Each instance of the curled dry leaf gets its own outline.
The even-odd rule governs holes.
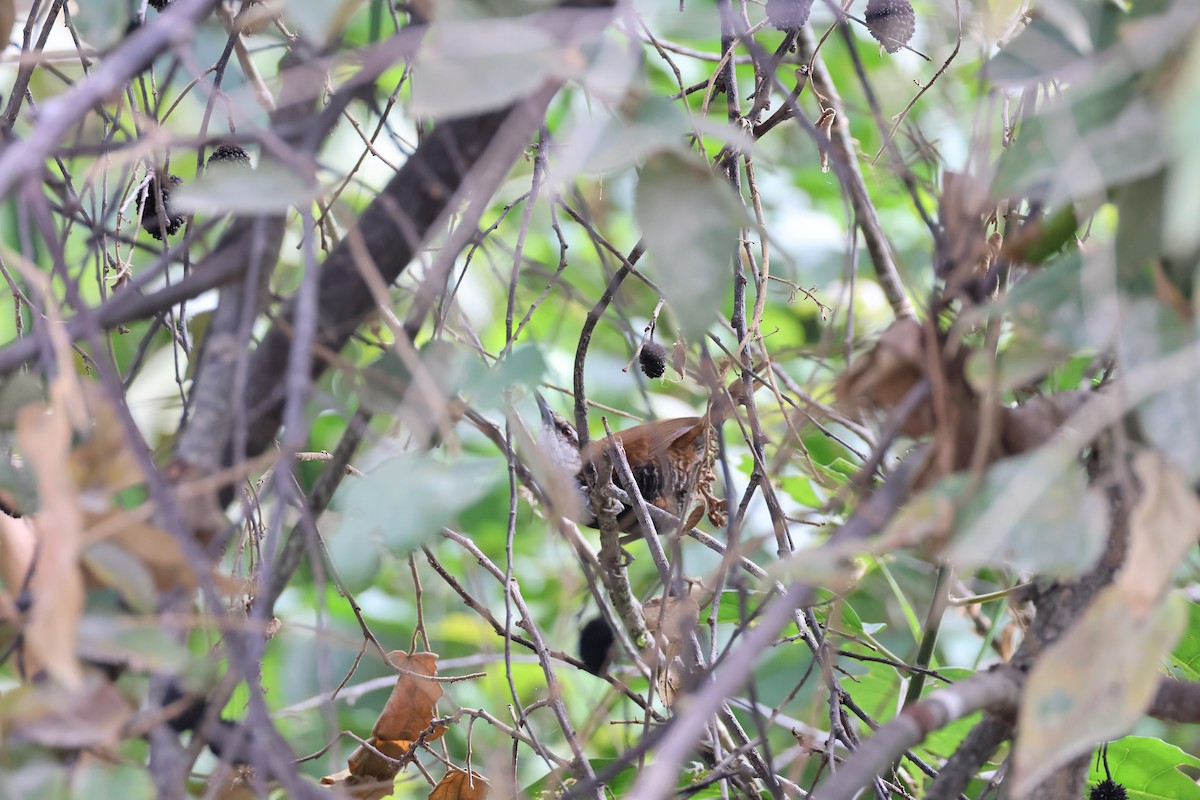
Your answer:
[[[934,444],[925,464],[914,483],[914,488],[924,488],[951,472],[968,468],[976,449],[985,413],[996,415],[992,440],[987,443],[983,467],[1003,457],[1017,455],[1041,446],[1054,435],[1063,422],[1093,395],[1087,390],[1034,398],[1019,407],[985,406],[967,380],[965,366],[972,354],[968,347],[958,346],[952,356],[945,353],[946,345],[939,340],[941,351],[932,358],[926,353],[926,334],[919,321],[900,318],[885,331],[873,348],[853,363],[834,387],[840,406],[853,413],[871,410],[892,413],[927,374],[929,363],[939,364],[941,374],[931,377],[929,394],[917,404],[900,426],[899,434],[914,438],[935,434]],[[942,392],[940,408],[933,401],[932,392]],[[945,419],[937,417],[944,410]]]
[[[887,411],[897,406],[924,375],[925,361],[921,323],[912,319],[902,318],[890,325],[870,351],[858,359],[838,381],[835,390],[839,403],[849,410],[860,411],[870,407]],[[901,428],[901,434],[916,438],[934,430],[935,424],[932,404],[927,400],[920,403]]]
[[[977,300],[982,292],[973,283],[978,283],[978,271],[989,255],[989,240],[985,233],[984,216],[989,210],[989,188],[975,175],[946,171],[943,178],[943,190],[939,202],[939,217],[941,228],[936,259],[936,273],[946,282],[946,295],[951,296],[965,294]],[[1000,249],[997,243],[995,252]]]
[[[197,575],[177,541],[170,534],[158,527],[142,522],[127,522],[124,512],[112,511],[102,515],[89,515],[86,537],[89,546],[104,543],[116,546],[136,559],[153,579],[155,588],[160,591],[180,588],[193,589],[198,585]],[[91,577],[118,590],[120,586],[110,584],[104,576],[91,572]]]
[[[403,758],[423,733],[427,743],[443,736],[446,727],[439,725],[431,728],[435,715],[435,706],[443,693],[439,683],[428,678],[436,675],[437,654],[419,653],[410,655],[401,651],[392,651],[388,657],[401,673],[374,727],[369,742],[374,749],[360,746],[348,758],[348,771],[322,778],[323,785],[345,785],[358,798],[376,798],[390,796],[392,781],[400,766],[392,761]]]
[[[350,796],[360,800],[381,800],[392,795],[394,788],[394,774],[384,779],[357,778],[347,769],[321,778],[320,782],[322,786],[341,789],[343,793],[333,796],[338,797]]]
[[[90,496],[88,504],[98,510],[105,509],[112,494],[143,481],[143,472],[131,448],[126,428],[118,418],[110,402],[98,391],[87,391],[85,395],[92,422],[84,440],[72,452],[70,458],[71,472],[80,491]]]
[[[421,676],[436,676],[437,655],[433,653],[418,653],[410,655],[401,651],[394,651],[389,654],[389,659],[402,672],[372,732],[375,737],[382,740],[405,741],[413,742],[429,728],[435,716],[435,705],[444,693],[440,684]],[[434,741],[445,732],[444,726],[438,726],[426,735],[426,741]]]
[[[685,374],[687,362],[687,346],[683,339],[679,339],[673,344],[672,351],[672,366],[676,373],[681,377]]]
[[[1170,464],[1156,451],[1144,451],[1134,459],[1134,470],[1143,491],[1131,515],[1129,540],[1125,560],[1113,583],[1135,616],[1150,614],[1158,607],[1171,584],[1172,576],[1177,566],[1200,538],[1200,502],[1180,471]]]
[[[24,741],[54,748],[82,748],[115,746],[120,740],[123,727],[134,711],[115,687],[95,671],[83,678],[79,689],[71,690],[52,683],[31,684],[19,687],[5,694],[4,717],[5,731],[12,741]]]
[[[445,775],[433,789],[429,796],[429,800],[486,800],[490,786],[484,778],[473,771],[469,773],[465,771],[456,769],[448,769]]]
[[[1045,775],[1074,756],[1089,751],[1095,741],[1119,737],[1139,718],[1153,697],[1159,681],[1161,661],[1172,651],[1187,622],[1181,598],[1167,596],[1176,567],[1200,538],[1200,503],[1182,473],[1155,451],[1143,451],[1136,456],[1132,465],[1142,491],[1129,519],[1129,538],[1125,559],[1112,584],[1102,590],[1080,620],[1039,658],[1029,678],[1021,713],[1021,733],[1015,750],[1018,785],[1031,788]]]
[[[1094,395],[1085,389],[1031,398],[1018,407],[1002,409],[1001,425],[1002,429],[1001,438],[1005,452],[1015,455],[1032,450],[1046,443],[1057,431],[1070,415],[1076,411]]]
[[[642,607],[647,629],[655,638],[658,648],[662,653],[662,661],[657,673],[657,687],[664,704],[670,707],[684,687],[684,682],[690,668],[688,655],[691,644],[691,636],[697,625],[699,613],[699,597],[702,591],[698,584],[689,584],[687,593],[682,596],[664,598],[660,596],[651,599]],[[649,664],[658,660],[653,652],[644,655]]]
[[[815,127],[819,130],[828,138],[832,138],[832,130],[837,114],[836,109],[832,108],[825,108],[822,112],[817,122]],[[829,159],[828,150],[823,143],[818,142],[820,168],[823,173],[829,173]]]
[[[50,410],[39,403],[22,407],[17,416],[16,441],[37,476],[40,510],[31,518],[38,542],[30,590],[33,600],[25,632],[25,639],[34,669],[42,668],[69,687],[78,689],[82,684],[83,675],[76,651],[76,632],[84,604],[84,587],[79,558],[82,542],[83,517],[69,459],[72,430],[65,414],[61,409]]]
[[[1070,630],[1041,654],[1027,679],[1019,715],[1019,730],[1014,750],[1015,782],[1013,797],[1024,797],[1051,772],[1094,747],[1095,742],[1118,738],[1126,733],[1150,704],[1160,680],[1160,664],[1174,647],[1186,625],[1185,603],[1177,596],[1155,606],[1148,614],[1132,607],[1118,583],[1104,588]]]

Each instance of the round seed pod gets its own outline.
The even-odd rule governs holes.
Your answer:
[[[1089,800],[1127,800],[1128,795],[1124,786],[1109,779],[1100,782],[1091,788],[1089,792]]]
[[[241,146],[232,144],[225,144],[219,146],[212,151],[205,165],[210,167],[217,163],[227,163],[245,166],[250,166],[250,158],[247,152]]]
[[[813,0],[767,0],[765,8],[767,18],[773,27],[780,30],[793,30],[802,27],[808,20],[813,2]]]
[[[873,37],[890,53],[895,53],[909,42],[915,30],[915,13],[909,0],[869,0],[865,15],[866,26]]]
[[[639,355],[640,366],[644,374],[650,378],[661,378],[665,372],[666,352],[664,347],[656,342],[651,341],[643,345]]]
[[[612,658],[615,639],[614,633],[603,617],[596,617],[587,622],[580,632],[579,643],[579,657],[587,671],[595,675],[600,675],[607,667]]]
[[[171,189],[182,184],[182,179],[174,175],[167,175],[167,186],[160,186],[160,182],[156,174],[149,182],[141,210],[141,222],[143,229],[156,239],[162,240],[164,226],[166,235],[174,235],[184,223],[184,215],[172,215],[169,200]],[[165,225],[160,225],[158,209],[160,198]]]

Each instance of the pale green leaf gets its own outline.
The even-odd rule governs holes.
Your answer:
[[[652,271],[686,338],[696,339],[702,336],[723,310],[732,275],[732,257],[744,219],[744,211],[727,183],[700,162],[665,152],[652,157],[641,170],[636,195],[636,216],[654,266]]]
[[[1189,766],[1194,773],[1200,766],[1200,759],[1163,740],[1149,737],[1129,736],[1109,743],[1107,749],[1108,766],[1114,780],[1125,787],[1130,800],[1200,800],[1200,786],[1180,768]],[[1102,763],[1093,757],[1088,781],[1093,785],[1107,777]]]
[[[1177,596],[1144,618],[1136,613],[1117,586],[1108,586],[1099,593],[1083,615],[1065,635],[1047,648],[1036,662],[1026,683],[1019,717],[1021,722],[1014,752],[1016,796],[1024,796],[1054,770],[1080,754],[1091,750],[1097,740],[1114,738],[1125,732],[1144,712],[1160,682],[1159,662],[1172,648],[1186,622],[1186,610]]]
[[[272,160],[266,160],[255,169],[233,163],[219,163],[207,168],[203,174],[194,181],[185,183],[170,194],[171,210],[176,213],[241,214],[279,214],[294,206],[301,207],[311,202],[321,191],[320,185],[291,168]]]

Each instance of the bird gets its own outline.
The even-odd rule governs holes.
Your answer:
[[[712,495],[711,444],[714,439],[713,414],[651,421],[613,434],[621,443],[638,489],[645,502],[679,517],[697,496],[699,498],[684,528],[693,527],[707,509],[713,524],[723,525],[724,502]],[[552,409],[540,393],[535,393],[542,423],[538,444],[548,461],[556,467],[575,475],[577,488],[582,492],[587,485],[586,472],[588,464],[595,463],[599,469],[607,459],[607,439],[593,440],[581,451],[576,427]],[[617,514],[618,530],[625,534],[640,531],[635,509],[623,503]],[[589,527],[598,528],[595,515],[584,501],[583,518],[576,520]],[[630,489],[614,470],[613,482],[629,495]]]

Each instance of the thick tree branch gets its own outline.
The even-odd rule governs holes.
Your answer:
[[[897,317],[914,317],[915,313],[909,300],[892,255],[891,249],[868,191],[859,164],[859,157],[855,149],[843,103],[830,74],[816,47],[811,30],[807,26],[802,28],[797,38],[798,50],[803,58],[812,60],[811,80],[814,87],[838,112],[830,134],[831,143],[837,160],[845,165],[848,181],[846,186],[855,215],[874,265],[877,279]]]
[[[1183,681],[1167,678],[1162,678],[1155,696],[1147,712],[1148,715],[1165,721],[1195,724],[1200,722],[1200,683]]]
[[[989,672],[979,673],[932,694],[924,700],[905,709],[851,755],[832,778],[813,793],[812,800],[850,800],[861,789],[869,785],[875,776],[887,769],[903,752],[917,745],[931,733],[963,717],[982,709],[1013,712],[1019,703],[1021,678],[1015,670],[1002,668]]]

